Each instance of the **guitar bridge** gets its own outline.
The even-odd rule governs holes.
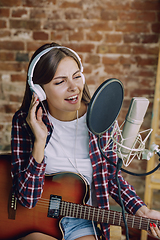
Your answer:
[[[50,195],[50,199],[48,211],[48,215],[47,216],[51,218],[57,218],[59,217],[60,209],[61,197],[56,195]]]

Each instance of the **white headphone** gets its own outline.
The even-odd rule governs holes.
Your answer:
[[[83,82],[84,85],[85,81],[85,78],[82,72],[83,72],[83,68],[80,57],[79,57],[77,53],[71,49],[68,48],[63,46],[53,46],[55,47],[51,47],[44,50],[37,55],[32,61],[29,67],[28,72],[28,83],[30,87],[31,91],[35,92],[38,96],[40,101],[42,101],[46,99],[46,95],[44,91],[40,85],[38,84],[34,84],[32,79],[34,70],[37,63],[42,56],[51,50],[55,48],[59,49],[63,48],[61,49],[67,49],[71,52],[76,56],[78,60],[80,65],[80,69]]]

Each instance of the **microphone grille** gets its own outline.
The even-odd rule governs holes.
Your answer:
[[[126,118],[129,121],[133,121],[134,118],[134,122],[135,124],[137,120],[137,124],[138,124],[142,122],[146,112],[149,104],[149,100],[147,98],[143,97],[133,97],[131,101],[131,102]]]

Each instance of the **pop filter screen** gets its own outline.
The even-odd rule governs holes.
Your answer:
[[[120,111],[122,105],[124,92],[122,83],[120,80],[112,78],[105,81],[100,85],[93,95],[89,104],[87,112],[87,124],[88,128],[92,133],[96,135],[100,135],[107,131],[109,129],[116,119]]]

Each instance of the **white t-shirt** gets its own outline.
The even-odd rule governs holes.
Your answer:
[[[79,173],[85,177],[88,181],[91,187],[92,179],[92,167],[91,162],[89,156],[89,139],[88,132],[86,124],[86,114],[80,118],[72,121],[60,121],[56,119],[49,114],[49,121],[53,124],[54,128],[52,135],[46,147],[44,152],[46,167],[46,173],[48,174],[67,171],[72,172]]]

